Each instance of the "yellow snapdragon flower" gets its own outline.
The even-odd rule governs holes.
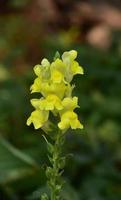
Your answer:
[[[71,82],[71,79],[72,81],[74,75],[79,74],[83,74],[84,72],[82,67],[80,66],[79,66],[78,62],[75,61],[75,60],[77,56],[77,52],[73,50],[72,51],[66,52],[64,52],[62,56],[62,60],[60,59],[56,59],[53,63],[52,61],[51,68],[52,70],[56,70],[62,74],[64,78],[65,82]]]
[[[51,68],[51,73],[53,73],[53,71],[57,71],[62,74],[63,78],[64,81],[65,75],[66,66],[64,62],[63,64],[63,61],[61,59],[57,58],[53,63],[52,61]]]
[[[46,122],[47,122],[49,114],[49,112],[47,111],[40,110],[37,110],[33,111],[27,121],[27,125],[29,126],[32,122],[33,124],[35,129],[41,128],[45,123]]]
[[[79,107],[78,104],[78,98],[76,97],[67,97],[65,98],[64,98],[62,102],[63,108],[64,109],[60,110],[59,115],[60,113],[61,122],[58,123],[58,127],[63,130],[66,129],[68,129],[70,126],[72,129],[81,128],[82,130],[83,126],[79,121],[77,115],[73,110],[78,107]]]
[[[45,110],[49,110],[47,111],[56,109],[58,110],[62,110],[63,108],[63,106],[61,100],[55,95],[49,95],[45,98],[37,99],[33,99],[32,98],[31,103],[36,109]]]
[[[83,126],[79,121],[76,113],[72,111],[68,111],[64,113],[63,113],[61,117],[61,121],[58,123],[58,127],[62,130],[68,129],[70,127],[73,129],[77,129],[78,128],[82,129],[83,127]]]
[[[50,94],[54,94],[58,96],[61,100],[67,93],[69,95],[73,88],[72,87],[70,84],[66,84],[62,81],[59,83],[55,83],[55,79],[54,81],[42,81],[40,77],[36,78],[33,84],[30,89],[31,89],[31,93],[39,92],[45,97],[46,97]]]
[[[37,64],[39,65],[35,65],[34,70],[34,71],[37,76],[43,78],[41,79],[45,79],[49,78],[50,72],[49,74],[50,70],[50,67],[49,69],[50,65],[49,61],[45,58],[44,58],[41,63],[41,65]]]
[[[79,66],[78,62],[75,61],[75,60],[77,56],[77,52],[74,50],[72,50],[68,52],[64,52],[62,56],[63,63],[65,64],[66,68],[65,72],[66,80],[69,82],[71,82],[73,78],[74,75],[79,74],[84,74],[83,68],[80,66]]]
[[[49,113],[50,112],[59,116],[60,118],[60,122],[58,123],[58,127],[62,130],[66,130],[70,127],[73,129],[79,128],[83,128],[83,125],[79,122],[77,114],[73,110],[78,107],[78,98],[76,97],[72,97],[72,91],[74,87],[75,86],[70,84],[71,80],[72,80],[74,75],[79,74],[83,74],[83,68],[75,60],[77,56],[77,52],[74,50],[70,50],[72,51],[64,52],[62,55],[62,59],[58,58],[56,58],[51,64],[45,57],[42,61],[40,65],[39,64],[34,67],[34,71],[37,78],[35,78],[34,82],[31,87],[31,93],[38,92],[39,94],[40,92],[43,97],[39,99],[32,99],[31,102],[32,106],[36,109],[31,114],[27,121],[27,125],[33,124],[35,128],[36,129],[40,128],[45,125],[46,122],[48,121]]]
[[[77,107],[79,107],[78,104],[78,98],[76,97],[71,98],[73,97],[69,98],[71,97],[69,97],[67,97],[63,99],[62,104],[65,111],[68,110],[73,110]]]

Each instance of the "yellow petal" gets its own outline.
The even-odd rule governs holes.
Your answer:
[[[76,59],[77,55],[77,51],[73,50],[69,51],[69,52],[71,59],[74,59],[72,60]]]
[[[58,110],[61,110],[63,107],[61,101],[58,96],[54,95],[48,95],[46,100],[47,100],[46,106],[47,105],[51,107],[51,110],[55,109],[54,108]]]
[[[62,54],[62,60],[65,61],[66,59],[75,60],[77,56],[77,51],[73,50],[69,51],[67,51]]]
[[[54,104],[52,102],[48,102],[45,107],[45,110],[54,110]]]
[[[41,128],[48,119],[49,112],[47,111],[36,110],[32,112],[30,117],[29,117],[27,121],[27,125],[31,125],[29,124],[33,123],[35,129]]]
[[[57,101],[55,104],[55,108],[60,111],[61,110],[63,109],[63,106],[61,102]]]
[[[41,63],[43,67],[49,67],[50,66],[50,62],[45,58],[41,60],[43,61]]]
[[[39,109],[42,110],[47,110],[45,109],[46,107],[46,100],[41,98],[40,102],[39,103]]]
[[[58,110],[62,110],[63,108],[61,101],[58,96],[57,96],[53,94],[49,95],[45,98],[37,99],[33,99],[32,98],[31,103],[36,109],[45,110],[54,110],[54,109]]]
[[[84,74],[84,71],[82,67],[80,66],[79,66],[78,62],[74,61],[72,63],[71,70],[73,75],[78,74]]]
[[[62,73],[57,70],[53,70],[51,74],[51,80],[55,83],[60,83],[64,78]]]
[[[71,120],[70,123],[71,128],[73,129],[77,129],[78,128],[83,129],[83,126],[78,119],[74,119],[76,120]]]
[[[73,97],[67,97],[63,99],[62,104],[64,108],[64,110],[72,110],[76,108],[77,106],[78,108],[78,98],[76,97],[71,98]]]
[[[60,120],[62,121],[58,123],[58,127],[62,130],[65,130],[69,128],[70,127],[69,120],[67,119],[63,120]]]
[[[30,101],[33,107],[37,109],[39,108],[40,104],[40,99],[31,99]]]
[[[27,123],[26,123],[28,126],[32,123],[31,116],[27,119]]]
[[[43,88],[42,86],[41,93],[42,93],[44,97],[46,97],[51,94],[55,95],[59,97],[61,99],[64,97],[66,90],[67,87],[64,82],[60,82],[62,83],[54,83],[48,84],[50,83],[45,84]]]
[[[35,64],[34,71],[37,76],[41,76],[41,68],[42,66],[38,64],[36,66]]]
[[[42,85],[41,80],[40,78],[36,78],[33,84],[30,89],[31,91],[31,93],[38,92],[42,91],[41,90],[41,83]]]
[[[58,127],[62,130],[66,129],[70,127],[73,129],[81,128],[82,130],[83,126],[80,122],[79,122],[77,114],[72,111],[68,111],[66,112],[61,115],[61,120],[58,124]]]

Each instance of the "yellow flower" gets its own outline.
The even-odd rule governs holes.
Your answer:
[[[61,120],[58,124],[58,126],[61,130],[65,130],[69,128],[70,127],[73,129],[77,129],[78,128],[83,129],[83,125],[79,122],[78,117],[76,113],[72,111],[69,111],[65,112],[63,115],[62,113]]]
[[[50,76],[50,65],[49,61],[45,58],[44,58],[41,63],[41,65],[37,64],[39,65],[35,65],[34,70],[35,74],[42,79],[44,79],[44,80],[49,78]]]
[[[47,122],[49,114],[49,112],[47,111],[40,110],[37,110],[33,111],[27,121],[27,125],[29,126],[32,122],[33,124],[35,129],[41,128],[45,123],[46,122]]]
[[[38,64],[36,66],[35,64],[34,71],[36,75],[37,76],[41,76],[42,70],[41,71],[42,67],[41,69],[42,66]]]
[[[84,72],[84,71],[82,67],[77,63],[79,62],[73,61],[71,67],[71,71],[73,75],[80,74],[82,74],[83,76]]]
[[[52,61],[51,68],[52,72],[53,70],[57,70],[63,74],[64,75],[65,74],[65,70],[66,66],[65,64],[61,59],[57,58],[53,63]]]
[[[78,62],[75,61],[75,60],[77,56],[77,52],[74,50],[70,50],[72,51],[65,52],[63,53],[62,58],[64,64],[66,65],[65,76],[67,82],[71,82],[71,79],[72,81],[74,75],[79,74],[83,74],[84,72],[82,67],[80,66],[79,66]]]
[[[63,108],[63,109],[59,111],[60,116],[61,118],[61,122],[58,123],[58,127],[63,130],[65,130],[69,128],[70,126],[73,129],[79,128],[83,128],[83,126],[79,121],[77,117],[77,114],[73,111],[76,107],[80,107],[78,105],[78,98],[76,97],[68,97],[64,98],[62,102]]]
[[[49,67],[50,66],[50,62],[45,58],[43,60],[42,58],[41,65],[44,67]]]
[[[64,108],[64,112],[66,110],[73,110],[77,107],[79,107],[78,104],[78,98],[76,97],[71,98],[73,97],[69,98],[71,97],[69,97],[67,97],[63,99],[62,104]]]
[[[31,92],[31,93],[40,92],[41,90],[41,79],[40,78],[36,78],[34,81],[34,82],[30,88]]]
[[[45,98],[37,99],[33,99],[32,98],[31,103],[36,109],[45,110],[54,110],[54,109],[58,110],[62,110],[63,108],[61,101],[56,95],[49,95],[44,99]]]
[[[44,83],[41,91],[41,92],[44,97],[46,97],[51,94],[55,94],[57,96],[61,99],[63,98],[66,90],[66,87],[64,83],[63,82],[59,84],[57,83],[45,84],[44,86]]]
[[[70,60],[75,60],[77,56],[77,51],[73,50],[69,51],[67,51],[62,54],[62,60],[65,60],[69,58],[69,60],[72,59]]]
[[[34,67],[34,71],[37,77],[31,87],[31,93],[37,92],[41,93],[43,97],[39,99],[33,99],[32,98],[31,103],[35,109],[36,110],[31,113],[31,115],[27,121],[27,125],[34,124],[35,129],[40,128],[45,125],[46,121],[48,120],[49,112],[50,111],[55,115],[56,115],[60,116],[61,120],[58,124],[58,127],[63,130],[67,130],[70,126],[73,129],[79,128],[83,128],[83,125],[79,122],[77,114],[73,110],[78,107],[78,98],[76,97],[72,97],[72,91],[75,86],[70,83],[73,78],[74,75],[79,74],[83,74],[83,69],[75,60],[77,56],[77,52],[75,50],[71,50],[71,51],[64,52],[62,55],[62,59],[56,57],[55,59],[51,64],[45,57],[42,61],[40,65],[39,64]]]
[[[57,96],[61,99],[67,94],[67,95],[71,95],[70,94],[72,90],[71,86],[69,84],[65,84],[64,82],[57,83],[57,79],[56,78],[56,83],[54,82],[44,81],[43,79],[43,82],[39,76],[38,78],[36,78],[30,89],[31,91],[31,93],[39,92],[40,93],[45,97],[46,97],[51,94],[55,94]]]

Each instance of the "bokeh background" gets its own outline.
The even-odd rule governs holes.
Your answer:
[[[41,130],[34,131],[33,127],[26,127],[26,120],[32,109],[29,101],[31,97],[29,88],[35,77],[32,69],[35,64],[40,63],[42,58],[46,57],[51,60],[57,50],[61,53],[66,50],[74,49],[78,51],[78,61],[84,67],[85,75],[81,77],[77,75],[74,80],[77,86],[74,93],[79,96],[79,101],[80,107],[77,112],[85,127],[83,131],[76,131],[76,133],[70,130],[67,135],[64,150],[67,155],[67,159],[66,168],[64,172],[64,177],[66,181],[65,187],[62,193],[64,200],[121,200],[121,0],[101,0],[103,1],[90,0],[0,0],[0,200],[40,200],[40,194],[47,190],[46,185],[46,178],[44,172],[45,167],[48,162],[46,144],[41,134]]]

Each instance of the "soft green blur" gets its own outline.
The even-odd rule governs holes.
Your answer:
[[[35,131],[33,127],[26,127],[26,121],[31,111],[30,99],[31,97],[29,89],[34,79],[34,74],[32,70],[34,65],[40,63],[42,58],[46,57],[51,60],[57,50],[61,53],[66,50],[74,49],[78,51],[78,61],[84,68],[85,72],[85,76],[76,76],[74,81],[76,85],[75,92],[79,99],[80,108],[76,110],[85,127],[83,131],[78,130],[76,133],[70,130],[67,136],[64,151],[67,155],[67,159],[66,168],[64,174],[67,183],[62,194],[65,200],[117,200],[121,199],[121,34],[120,29],[112,34],[112,41],[108,50],[104,49],[101,50],[92,46],[85,42],[82,43],[78,36],[80,30],[73,26],[67,30],[62,27],[54,29],[49,29],[46,23],[35,15],[36,11],[32,12],[32,7],[29,0],[12,0],[7,3],[8,10],[0,14],[0,25],[1,29],[0,36],[0,200],[39,200],[40,194],[47,191],[44,170],[48,162],[46,144],[41,134],[41,130]]]

